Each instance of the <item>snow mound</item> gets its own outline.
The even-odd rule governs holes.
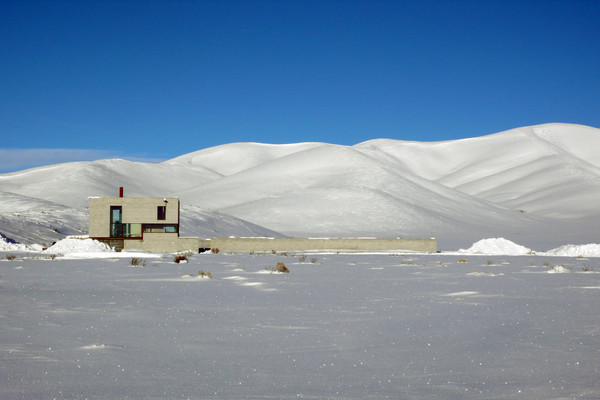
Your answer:
[[[1,234],[0,235],[0,251],[28,251],[32,250],[29,246],[15,242]]]
[[[593,244],[577,245],[567,244],[569,245],[564,245],[549,251],[544,254],[547,255],[554,256],[577,257],[600,257],[600,244]]]
[[[458,253],[473,254],[498,255],[524,255],[531,254],[533,250],[517,244],[509,240],[502,238],[489,238],[487,239],[483,239],[475,243],[468,249],[460,249]]]
[[[47,253],[53,254],[78,253],[89,253],[110,252],[114,252],[114,249],[106,244],[90,238],[83,239],[73,238],[67,238],[59,241],[44,251]]]
[[[547,273],[566,273],[570,272],[570,270],[561,265],[557,265],[550,269]]]

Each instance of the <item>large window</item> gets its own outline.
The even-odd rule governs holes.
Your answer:
[[[139,223],[123,223],[123,219],[122,206],[110,206],[110,237],[115,238],[142,238],[144,233],[178,233],[179,224],[169,224],[151,223],[147,224]],[[157,220],[166,220],[166,206],[157,206]]]
[[[122,211],[122,206],[110,206],[110,237],[123,237]]]
[[[165,220],[166,218],[166,206],[157,206],[157,220]]]
[[[132,223],[130,224],[122,224],[123,226],[123,237],[127,238],[129,237],[134,238],[138,238],[142,237],[142,224],[138,223]]]
[[[144,224],[143,227],[143,232],[146,233],[178,233],[178,224]]]

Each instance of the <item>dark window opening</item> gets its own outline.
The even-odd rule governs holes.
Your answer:
[[[165,220],[166,218],[166,206],[158,206],[157,209],[157,220]]]

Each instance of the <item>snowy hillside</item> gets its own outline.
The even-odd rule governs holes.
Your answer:
[[[570,124],[547,124],[516,129],[477,138],[431,143],[378,139],[350,146],[315,143],[276,145],[252,143],[234,143],[197,151],[157,164],[112,160],[60,164],[0,175],[0,198],[0,232],[18,240],[32,240],[31,235],[15,235],[15,226],[33,223],[39,210],[45,208],[38,201],[51,201],[53,210],[74,208],[72,229],[86,230],[85,210],[88,196],[115,196],[119,186],[124,186],[126,196],[179,196],[184,206],[182,213],[184,235],[240,235],[239,226],[249,235],[270,230],[292,236],[324,236],[437,237],[440,249],[458,249],[484,237],[504,237],[532,248],[550,249],[562,244],[597,242],[600,196],[600,129]],[[19,194],[27,218],[15,222],[9,199]]]
[[[48,245],[63,238],[67,235],[86,235],[88,231],[88,212],[86,208],[73,208],[47,201],[18,195],[12,193],[0,192],[0,233],[11,239],[21,243]],[[211,211],[192,206],[183,206],[181,212],[181,235],[205,238],[224,235],[249,236],[268,236],[277,237],[282,235],[278,233],[237,218],[215,211]]]

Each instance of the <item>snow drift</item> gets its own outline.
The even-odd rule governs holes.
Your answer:
[[[458,253],[471,254],[500,255],[523,255],[532,254],[532,250],[523,246],[517,244],[509,240],[502,238],[491,238],[489,239],[483,239],[475,243],[469,249],[460,249]]]
[[[28,246],[23,244],[17,243],[1,234],[0,235],[0,251],[28,251],[32,249]]]
[[[106,244],[93,239],[87,238],[84,239],[80,238],[66,238],[59,241],[43,252],[53,254],[83,253],[115,252],[115,250]]]
[[[568,245],[564,245],[552,250],[546,252],[545,255],[559,256],[572,257],[600,257],[600,244],[594,244],[574,245],[570,244]]]

